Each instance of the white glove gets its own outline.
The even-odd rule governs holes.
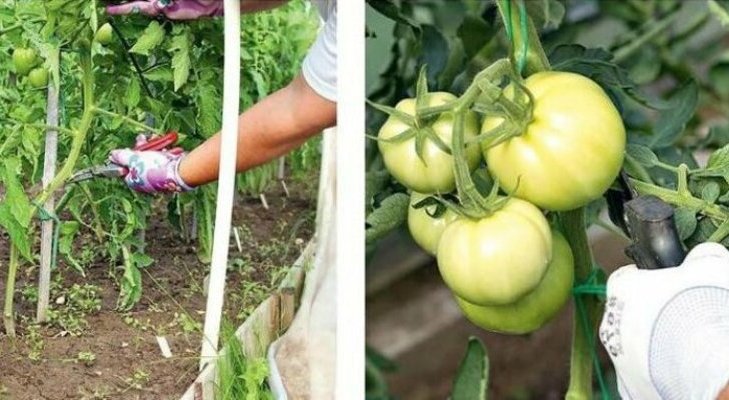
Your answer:
[[[729,251],[717,243],[704,243],[694,248],[679,267],[656,270],[640,270],[633,265],[622,267],[611,275],[607,283],[607,303],[599,333],[600,339],[610,355],[616,370],[619,391],[622,399],[647,400],[715,400],[720,391],[729,383]]]

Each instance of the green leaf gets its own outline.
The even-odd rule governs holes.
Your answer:
[[[409,202],[409,195],[402,193],[395,193],[382,201],[379,207],[372,211],[366,218],[366,228],[365,235],[366,243],[370,244],[380,239],[406,221]]]
[[[428,82],[435,82],[447,65],[450,52],[449,44],[442,32],[433,26],[428,25],[424,25],[422,31],[421,37],[422,49],[422,64],[428,65]]]
[[[710,203],[715,203],[719,197],[721,193],[721,189],[718,183],[714,182],[709,182],[703,186],[701,194],[701,198],[706,201]]]
[[[0,224],[7,232],[13,245],[17,248],[22,256],[27,260],[32,261],[31,247],[28,228],[19,223],[13,214],[7,202],[2,202],[0,205]]]
[[[658,164],[659,160],[655,153],[651,149],[646,146],[634,144],[629,144],[626,146],[626,150],[629,155],[642,165],[646,167],[652,167]]]
[[[367,3],[378,12],[396,22],[410,26],[416,29],[420,29],[420,24],[402,11],[399,6],[395,4],[392,0],[367,0]]]
[[[161,25],[156,21],[152,21],[145,30],[141,36],[130,50],[130,52],[145,55],[149,55],[151,50],[153,50],[163,42],[165,37],[165,32]]]
[[[214,86],[207,83],[203,83],[197,87],[197,104],[198,108],[197,115],[201,130],[205,137],[211,136],[221,128],[221,122],[222,114],[220,111],[222,107],[222,100]]]
[[[375,170],[366,172],[365,195],[365,203],[368,208],[370,206],[373,198],[376,194],[382,192],[385,187],[386,187],[390,180],[390,176],[389,172],[385,168],[380,170]]]
[[[709,71],[709,81],[715,91],[725,98],[729,97],[729,63],[727,60],[723,60],[713,65]]]
[[[133,109],[139,104],[141,97],[141,88],[138,79],[131,79],[126,89],[126,92],[124,100],[125,104],[129,109]]]
[[[486,400],[489,377],[489,360],[485,348],[480,339],[470,336],[465,355],[459,366],[453,386],[452,400]]]
[[[669,100],[670,107],[662,111],[654,127],[650,143],[650,148],[665,147],[671,146],[681,135],[684,132],[686,125],[693,116],[698,103],[698,86],[692,81],[679,89]]]
[[[560,26],[565,15],[565,7],[558,0],[539,0],[537,1],[528,1],[526,2],[528,13],[534,20],[535,24],[540,25],[544,28],[556,28]]]
[[[691,175],[698,177],[722,177],[729,182],[729,144],[713,152],[710,156],[705,168],[694,173]]]
[[[176,91],[186,83],[190,75],[191,64],[190,55],[190,40],[186,31],[178,35],[174,36],[172,38],[169,50],[173,55],[171,63],[174,77],[174,90]]]
[[[468,58],[471,59],[476,56],[479,51],[492,39],[493,34],[489,34],[494,28],[490,26],[481,18],[468,14],[464,18],[462,25],[458,28],[457,34],[463,44],[464,50]]]
[[[697,227],[696,210],[680,207],[675,210],[674,218],[675,220],[679,236],[681,240],[685,240],[693,234]]]
[[[554,70],[578,73],[593,80],[609,92],[620,93],[649,108],[662,109],[669,107],[669,103],[656,99],[650,98],[641,93],[637,85],[630,79],[627,71],[612,62],[612,54],[603,49],[595,48],[589,49],[577,44],[557,46],[549,56],[550,62]]]

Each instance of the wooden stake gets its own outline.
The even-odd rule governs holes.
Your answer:
[[[51,271],[54,223],[50,218],[41,222],[41,243],[37,309],[36,322],[43,322],[47,321],[47,312],[49,303]],[[43,176],[42,181],[44,189],[50,184],[56,173],[58,134],[56,129],[48,129],[46,133]],[[59,91],[53,79],[51,79],[48,88],[47,111],[47,126],[59,126]],[[50,213],[53,213],[55,208],[55,197],[52,193],[42,207]]]

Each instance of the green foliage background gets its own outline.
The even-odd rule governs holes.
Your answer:
[[[70,155],[72,131],[78,126],[83,110],[80,57],[90,46],[94,67],[96,106],[113,114],[96,114],[74,170],[105,162],[111,149],[131,146],[141,129],[126,122],[125,118],[151,125],[161,131],[180,131],[180,145],[190,150],[220,129],[223,76],[223,20],[215,19],[178,23],[139,16],[111,18],[115,28],[114,40],[106,47],[92,41],[95,30],[109,19],[103,12],[103,2],[80,0],[0,0],[0,96],[0,183],[0,225],[27,260],[35,264],[35,225],[30,216],[35,206],[30,201],[39,192],[42,172],[47,90],[32,88],[25,78],[15,74],[10,57],[14,49],[24,47],[35,48],[43,59],[43,68],[60,71],[50,78],[60,84],[60,121],[58,166]],[[80,244],[78,235],[94,232],[99,253],[109,258],[111,266],[124,264],[119,308],[130,308],[141,295],[140,270],[154,262],[143,254],[143,246],[136,233],[145,228],[148,217],[154,214],[152,197],[135,194],[118,181],[96,180],[78,185],[66,185],[57,214],[62,215],[60,249],[69,263],[83,273],[84,265],[73,257],[74,247]],[[318,30],[318,14],[307,1],[293,0],[288,5],[273,11],[243,16],[241,110],[246,109],[265,96],[284,86],[299,72],[300,64]],[[185,235],[193,214],[198,216],[200,257],[207,260],[211,244],[215,185],[208,185],[192,193],[168,198],[168,216],[173,225]],[[276,163],[245,173],[238,181],[239,191],[257,194],[266,190],[276,171]],[[293,173],[318,167],[319,139],[314,139],[287,158]],[[251,180],[256,182],[256,188],[249,188]]]

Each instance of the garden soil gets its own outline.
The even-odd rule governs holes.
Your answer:
[[[151,224],[146,233],[146,253],[155,259],[155,263],[142,272],[143,291],[142,300],[128,314],[115,311],[118,288],[107,263],[101,260],[87,270],[86,278],[65,266],[59,256],[59,271],[64,277],[63,287],[70,287],[73,283],[97,285],[101,290],[102,310],[86,317],[89,327],[80,337],[60,336],[58,327],[44,326],[40,331],[45,345],[40,362],[28,359],[30,350],[26,323],[16,316],[19,338],[12,340],[0,333],[0,400],[121,399],[144,399],[155,400],[178,399],[197,376],[201,333],[185,331],[186,324],[176,315],[187,314],[200,324],[204,321],[205,298],[202,292],[203,283],[208,267],[199,261],[193,245],[186,243],[163,218],[150,218]],[[244,316],[236,317],[243,308],[252,310],[258,303],[244,304],[246,297],[259,301],[268,296],[266,292],[246,296],[246,288],[255,287],[250,280],[260,282],[259,287],[272,288],[273,270],[280,270],[293,263],[312,234],[316,206],[315,195],[309,187],[291,188],[291,196],[287,198],[279,188],[267,194],[270,210],[265,210],[257,199],[238,199],[234,212],[233,225],[247,225],[251,234],[243,237],[243,252],[238,251],[235,240],[231,240],[231,259],[248,254],[250,265],[245,283],[240,274],[229,273],[226,296],[226,316],[237,325]],[[7,260],[7,237],[0,236],[0,291],[4,292]],[[37,282],[37,269],[26,264],[19,275],[17,289]],[[16,294],[16,311],[19,316],[34,319],[36,306]],[[161,354],[155,335],[165,335],[174,356],[166,360]],[[92,352],[96,360],[88,366],[78,360],[79,352]],[[230,301],[231,293],[240,293],[237,301]],[[277,246],[287,248],[285,252],[270,250]],[[161,216],[167,215],[163,207],[159,207]]]

